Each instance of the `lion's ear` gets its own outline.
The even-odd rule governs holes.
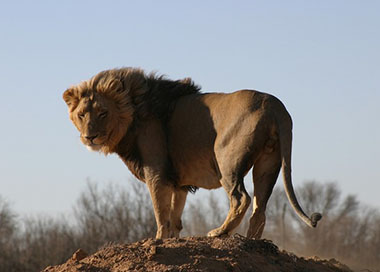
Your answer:
[[[63,94],[63,98],[69,108],[70,111],[73,111],[76,106],[77,106],[79,99],[78,95],[77,97],[77,93],[75,89],[76,88],[68,88]]]
[[[189,77],[188,77],[181,79],[179,82],[186,84],[192,84],[193,82],[191,78]]]

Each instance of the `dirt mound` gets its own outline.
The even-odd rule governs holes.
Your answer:
[[[219,238],[197,237],[163,239],[148,239],[131,244],[106,246],[88,257],[83,251],[79,250],[65,263],[61,265],[47,267],[44,272],[79,271],[102,271],[106,272],[117,271],[264,271],[298,271],[319,272],[328,271],[345,272],[352,271],[347,267],[332,259],[328,261],[315,258],[306,259],[298,257],[293,254],[281,251],[271,241],[248,239],[239,235],[229,236],[231,237]]]

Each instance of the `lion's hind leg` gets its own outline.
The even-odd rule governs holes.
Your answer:
[[[230,202],[230,209],[228,213],[227,217],[221,227],[215,229],[210,231],[207,235],[212,237],[226,235],[230,235],[233,230],[239,225],[243,218],[246,211],[250,205],[251,199],[248,194],[244,187],[243,178],[235,178],[231,177],[228,179],[222,178],[221,182],[224,188],[227,192]]]
[[[181,189],[174,190],[172,196],[171,202],[170,219],[170,230],[169,237],[174,237],[178,238],[179,234],[183,227],[182,224],[181,217],[185,204],[188,191],[185,189],[179,188]]]
[[[249,230],[248,228],[247,237],[250,238],[260,239],[262,235],[264,228],[266,219],[265,212],[267,203],[272,193],[273,188],[276,182],[280,170],[281,162],[279,153],[276,149],[276,151],[265,153],[256,161],[253,170],[254,195],[253,204],[253,213],[250,219]]]

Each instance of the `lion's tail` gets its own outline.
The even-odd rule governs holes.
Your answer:
[[[285,188],[286,193],[289,201],[291,205],[297,214],[305,223],[311,227],[316,227],[317,223],[323,216],[319,213],[313,213],[310,218],[304,213],[297,200],[292,183],[291,172],[291,159],[292,137],[292,121],[290,116],[282,104],[284,111],[276,117],[278,125],[279,131],[279,137],[281,152],[282,166],[282,170]]]

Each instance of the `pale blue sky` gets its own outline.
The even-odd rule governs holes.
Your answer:
[[[66,88],[90,77],[101,70],[124,66],[138,66],[149,72],[155,70],[173,79],[190,76],[207,91],[227,92],[244,88],[256,89],[274,94],[284,102],[294,120],[293,178],[295,186],[311,178],[320,181],[337,181],[345,193],[356,194],[362,202],[380,208],[380,176],[379,172],[380,140],[380,1],[186,1],[72,1],[0,1],[0,140],[2,144],[0,160],[0,194],[13,204],[19,213],[51,213],[69,211],[83,188],[87,177],[102,183],[113,181],[127,184],[130,177],[128,170],[116,156],[103,156],[86,150],[79,141],[78,133],[68,118],[66,106],[61,97]]]

